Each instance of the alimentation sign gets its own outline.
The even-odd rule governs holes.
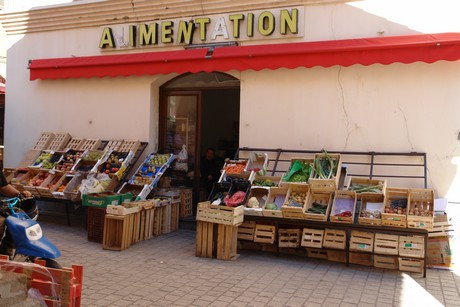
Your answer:
[[[274,9],[239,13],[234,13],[166,20],[161,20],[143,23],[108,26],[102,28],[99,47],[104,50],[111,50],[153,47],[159,47],[226,42],[299,37],[303,37],[304,27],[304,14],[303,7],[297,8]]]

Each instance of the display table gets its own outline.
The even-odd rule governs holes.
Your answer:
[[[382,234],[404,236],[416,236],[415,238],[423,237],[423,249],[419,245],[419,249],[423,251],[423,256],[407,254],[403,255],[408,262],[412,260],[417,261],[423,260],[423,277],[426,277],[427,252],[428,231],[424,229],[406,228],[386,227],[369,225],[349,224],[321,221],[297,219],[291,219],[272,217],[256,216],[244,215],[244,222],[253,222],[275,226],[275,234],[278,234],[278,230],[283,227],[288,228],[298,227],[299,228],[318,229],[322,230],[327,229],[342,230],[346,232],[346,237],[350,239],[352,231],[364,232],[374,234]],[[350,250],[350,240],[344,240],[345,248],[341,248],[321,247],[321,249],[335,251],[343,251],[346,255],[345,263],[349,266],[350,260],[350,253],[357,254],[370,254],[380,256],[388,256],[388,254],[374,251],[372,253],[355,250]],[[274,245],[276,248],[276,252],[279,253],[279,248],[277,236],[275,235]]]

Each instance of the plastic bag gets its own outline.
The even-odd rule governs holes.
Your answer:
[[[285,181],[289,182],[292,176],[303,169],[303,165],[302,164],[299,160],[295,160],[292,164],[292,165],[288,173],[285,174],[282,178],[283,181]]]
[[[182,144],[182,149],[177,156],[177,158],[175,161],[174,168],[175,170],[184,171],[188,171],[188,155],[185,143],[183,146]]]
[[[112,180],[108,175],[103,173],[100,173],[96,176],[91,176],[86,179],[83,179],[80,186],[79,190],[81,194],[100,193],[106,191],[107,188]]]

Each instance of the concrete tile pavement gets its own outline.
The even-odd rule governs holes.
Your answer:
[[[40,221],[46,236],[60,248],[62,256],[58,261],[64,266],[84,264],[84,280],[82,306],[431,306],[460,306],[460,275],[454,272],[439,270],[428,270],[426,280],[417,274],[409,274],[397,271],[379,269],[353,265],[347,267],[342,264],[310,259],[289,255],[276,256],[272,254],[255,251],[242,251],[240,258],[235,261],[225,261],[195,257],[195,232],[182,229],[176,232],[139,242],[122,252],[103,250],[101,244],[88,242],[85,228],[76,226],[71,227],[47,221]]]

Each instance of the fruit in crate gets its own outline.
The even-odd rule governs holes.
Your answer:
[[[152,183],[153,179],[153,177],[147,176],[137,176],[137,175],[134,177],[133,184],[140,185],[148,184],[148,185]]]
[[[395,199],[386,203],[384,210],[385,213],[396,214],[400,214],[404,215],[406,214],[407,206],[407,199]]]
[[[112,152],[106,162],[111,163],[122,163],[127,157],[129,153],[127,152]]]
[[[102,151],[92,150],[93,151],[89,151],[87,155],[83,158],[83,160],[90,161],[97,161],[102,158],[103,153]]]
[[[148,162],[146,163],[148,167],[149,166],[161,166],[167,163],[170,157],[169,155],[165,154],[158,154],[153,156],[152,156]]]
[[[49,173],[47,172],[39,172],[36,176],[29,181],[27,185],[32,186],[40,186],[49,175]]]
[[[38,166],[44,162],[50,160],[52,156],[52,154],[47,152],[42,152],[36,159],[33,164],[33,166]]]
[[[228,163],[224,166],[224,170],[225,170],[227,174],[239,174],[243,173],[244,169],[246,165],[246,162],[238,163],[230,163],[232,162]]]
[[[289,197],[289,199],[287,205],[290,207],[303,207],[303,203],[304,204],[306,199],[307,193],[303,192],[292,192]]]
[[[422,216],[429,217],[433,216],[432,205],[433,204],[421,202],[412,202],[411,207],[411,208],[409,211],[409,215]]]
[[[55,175],[52,180],[48,183],[46,187],[50,189],[53,189],[54,187],[60,179],[62,177]]]

